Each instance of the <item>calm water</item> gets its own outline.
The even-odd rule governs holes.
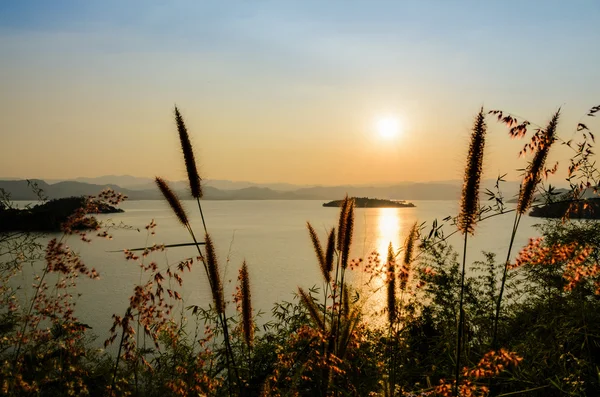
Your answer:
[[[244,259],[248,263],[251,281],[254,308],[265,311],[264,321],[268,320],[274,302],[291,299],[298,286],[308,288],[315,285],[321,286],[321,277],[306,228],[306,221],[310,221],[320,235],[322,241],[326,240],[326,231],[337,223],[339,209],[321,207],[322,201],[204,201],[202,205],[208,229],[216,246],[224,276],[223,281],[230,295],[233,291],[238,269]],[[77,304],[77,311],[82,321],[90,325],[102,341],[111,323],[112,313],[122,314],[134,287],[140,280],[140,269],[134,262],[126,261],[122,252],[112,253],[107,251],[141,247],[155,243],[178,243],[191,241],[187,232],[176,220],[164,201],[131,201],[121,204],[126,213],[99,216],[101,220],[127,224],[140,230],[112,230],[113,240],[96,239],[89,245],[72,238],[68,242],[79,251],[86,264],[95,267],[100,274],[101,280],[82,280],[78,289],[82,295]],[[352,254],[352,258],[365,257],[375,249],[384,257],[390,242],[398,249],[415,221],[431,224],[432,220],[456,214],[458,205],[450,201],[414,201],[416,208],[384,209],[357,209]],[[469,259],[477,260],[482,250],[497,252],[501,258],[508,246],[513,219],[510,214],[488,220],[477,227],[476,236],[469,239]],[[206,305],[209,301],[208,284],[201,265],[196,264],[191,273],[185,273],[184,287],[180,290],[186,305]],[[158,263],[161,268],[195,255],[194,248],[173,248],[150,258]],[[516,241],[515,255],[528,238],[538,234],[532,226],[540,222],[539,218],[523,217]],[[197,235],[202,235],[201,221],[194,201],[185,202]],[[144,227],[153,219],[157,222],[156,236],[149,236]],[[460,236],[456,235],[449,240],[456,248],[461,244]],[[23,285],[31,285],[29,271],[22,275]]]

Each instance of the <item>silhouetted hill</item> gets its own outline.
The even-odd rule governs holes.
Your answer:
[[[294,190],[286,190],[296,186],[288,184],[273,184],[282,186],[281,190],[247,182],[215,181],[207,181],[204,187],[204,199],[209,200],[300,200],[304,199],[329,200],[336,200],[346,195],[358,197],[376,197],[381,199],[402,200],[459,200],[461,192],[461,184],[457,182],[430,182],[426,183],[404,182],[392,185],[326,186],[318,186],[301,188]],[[107,187],[124,194],[131,200],[152,200],[163,199],[151,179],[126,176],[108,176],[96,178],[84,178],[88,180],[111,180],[111,178],[130,182],[140,182],[131,188],[112,183],[91,183],[76,181],[63,181],[55,183],[49,183],[39,180],[35,180],[48,198],[59,198],[72,196],[95,195]],[[32,201],[38,199],[25,180],[0,180],[0,187],[11,193],[12,200],[27,200]],[[191,198],[185,181],[168,182],[183,200]],[[518,182],[506,182],[502,187],[506,198],[511,198],[518,189]],[[481,185],[484,193],[486,187],[493,188],[494,180],[484,180]],[[224,186],[229,188],[217,188],[211,184],[216,182],[220,186]],[[237,189],[230,188],[234,186],[245,186]],[[482,200],[486,197],[482,192]]]
[[[38,180],[33,180],[30,182],[35,182],[39,188],[43,190],[43,194],[50,199],[55,199],[76,196],[85,196],[96,195],[106,188],[111,188],[121,193],[127,195],[131,200],[144,199],[160,199],[160,194],[158,190],[152,191],[144,191],[140,192],[122,188],[116,185],[98,185],[71,181],[49,184],[44,181]],[[0,187],[10,194],[12,200],[36,201],[38,197],[29,185],[27,181],[23,180],[9,181],[0,181]]]
[[[71,215],[81,208],[87,208],[88,203],[87,199],[80,197],[65,197],[67,198],[56,199],[25,209],[0,207],[0,232],[15,231],[59,231],[62,224],[68,220]],[[97,227],[98,223],[95,217],[87,215],[71,223],[70,227],[73,229],[93,229]],[[105,203],[96,203],[95,207],[91,213],[115,213],[124,211],[114,207]]]
[[[158,189],[152,184],[150,189],[138,190],[132,190],[110,184],[102,185],[71,181],[60,182],[53,184],[49,184],[43,181],[34,180],[47,198],[54,199],[75,196],[83,196],[96,195],[106,188],[110,188],[127,196],[129,200],[156,200],[163,199]],[[235,190],[222,190],[209,186],[204,186],[204,199],[209,200],[286,200],[313,199],[318,198],[305,194],[300,194],[293,192],[280,192],[268,188],[252,187]],[[0,181],[0,187],[10,194],[12,200],[36,201],[38,197],[25,180],[9,181]],[[181,199],[191,199],[188,187],[174,188]]]
[[[46,179],[47,183],[52,184],[69,181],[80,182],[98,185],[116,185],[128,190],[139,190],[154,189],[154,179],[146,177],[137,177],[129,175],[106,175],[97,177],[80,177],[68,180],[62,179]],[[238,190],[253,187],[262,187],[284,192],[293,191],[310,185],[298,185],[287,183],[259,183],[244,181],[220,180],[212,179],[203,180],[205,186],[210,186],[220,190]],[[170,184],[173,189],[184,189],[188,183],[185,179],[178,181],[170,181]],[[0,180],[17,180],[22,178],[6,178],[0,177]]]

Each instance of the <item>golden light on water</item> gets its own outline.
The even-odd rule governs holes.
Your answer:
[[[368,278],[368,284],[364,288],[362,296],[367,299],[365,308],[367,313],[371,313],[370,322],[376,325],[384,325],[379,323],[388,317],[381,315],[387,304],[386,291],[386,278],[385,273],[388,248],[391,241],[395,253],[401,247],[402,235],[402,211],[396,208],[378,208],[376,213],[374,226],[376,230],[372,247],[379,255],[380,263],[381,267],[373,272]]]
[[[396,208],[378,208],[377,225],[378,232],[377,235],[376,250],[383,261],[387,257],[388,247],[391,241],[395,251],[400,247],[400,237],[401,231],[399,210]]]

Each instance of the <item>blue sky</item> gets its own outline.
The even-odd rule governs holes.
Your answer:
[[[215,178],[312,183],[357,183],[405,180],[458,179],[469,125],[479,106],[502,108],[543,123],[559,105],[565,108],[564,124],[570,128],[588,108],[600,102],[597,72],[600,61],[600,2],[593,1],[229,1],[27,1],[3,2],[0,6],[0,50],[4,58],[0,78],[0,134],[5,145],[0,150],[0,166],[8,176],[39,177],[91,176],[114,173],[150,176],[159,170],[178,180],[181,170],[176,155],[163,153],[173,145],[171,107],[178,102],[191,125],[196,127],[207,174]],[[369,133],[374,119],[385,113],[397,115],[406,123],[404,136],[392,145],[378,143]],[[491,141],[490,173],[517,167],[514,153],[520,145],[502,138]],[[424,157],[417,152],[428,152],[438,162],[414,165]],[[402,169],[414,167],[410,175],[389,174],[389,168]],[[341,174],[334,165],[349,158],[353,159]],[[91,155],[83,149],[91,143],[99,150]],[[145,162],[141,154],[165,160]],[[306,167],[302,160],[311,157],[314,167]],[[47,148],[57,143],[55,153],[48,153]],[[106,162],[106,152],[116,159]]]

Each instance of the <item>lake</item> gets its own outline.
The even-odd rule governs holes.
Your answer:
[[[323,201],[203,201],[202,206],[207,226],[217,250],[226,290],[229,298],[235,287],[238,269],[244,259],[248,263],[254,308],[264,311],[263,322],[268,320],[273,303],[291,299],[298,286],[306,288],[322,285],[322,279],[305,223],[309,220],[325,244],[327,231],[338,222],[339,209],[322,207]],[[126,201],[121,206],[125,213],[97,216],[100,220],[128,225],[139,230],[112,229],[113,240],[95,238],[91,244],[81,242],[74,236],[67,242],[80,253],[85,263],[99,272],[100,280],[81,280],[78,290],[82,295],[78,301],[76,310],[82,322],[89,324],[102,343],[111,324],[111,314],[123,314],[134,286],[149,276],[140,274],[140,268],[134,262],[125,260],[122,252],[112,253],[108,251],[148,246],[157,243],[171,244],[191,241],[186,229],[180,225],[164,201]],[[352,258],[366,257],[375,250],[384,258],[390,241],[396,249],[401,247],[414,221],[431,223],[457,213],[459,203],[452,201],[413,201],[415,208],[356,208]],[[469,238],[469,261],[482,259],[481,250],[496,252],[501,262],[506,253],[514,217],[513,213],[489,219],[477,226],[475,236]],[[196,262],[191,273],[185,273],[184,284],[180,290],[185,306],[194,305],[206,306],[211,299],[203,267]],[[195,248],[173,248],[149,257],[163,269],[195,254]],[[525,216],[522,220],[513,251],[513,258],[529,238],[540,234],[532,227],[542,219]],[[202,236],[202,224],[195,201],[184,201],[197,237]],[[157,224],[155,236],[148,235],[145,227],[153,218]],[[448,240],[455,247],[462,247],[462,237],[458,233]],[[22,285],[31,285],[30,272],[26,270],[21,277]],[[359,284],[362,276],[358,271],[354,277]],[[445,233],[453,231],[449,225]]]

